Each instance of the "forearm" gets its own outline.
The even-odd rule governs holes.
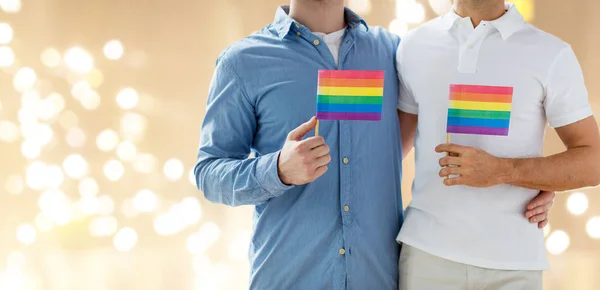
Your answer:
[[[406,157],[414,147],[414,137],[410,138],[402,134],[402,159],[406,158]]]
[[[206,198],[212,202],[219,203],[231,206],[250,205],[254,205],[259,204],[282,194],[291,187],[281,183],[277,171],[277,163],[279,152],[269,154],[255,158],[249,159],[244,159],[220,158],[201,152],[194,171],[198,188],[203,192]]]
[[[418,116],[413,114],[406,113],[398,110],[398,117],[400,125],[400,130],[402,149],[402,158],[404,159],[410,152],[414,146],[415,134],[417,126],[418,120]]]
[[[503,168],[500,175],[502,182],[526,188],[550,191],[562,191],[597,185],[600,183],[600,150],[593,147],[585,146],[583,147],[573,148],[561,153],[547,157],[515,159],[503,159]]]

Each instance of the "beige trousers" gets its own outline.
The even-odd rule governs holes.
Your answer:
[[[427,253],[408,245],[404,244],[401,251],[399,266],[399,290],[542,290],[542,271],[511,271],[486,269],[459,263],[444,259]]]

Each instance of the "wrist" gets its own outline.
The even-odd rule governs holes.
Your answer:
[[[291,184],[285,177],[281,169],[281,164],[280,157],[281,153],[280,151],[277,157],[277,169],[278,177],[281,183],[287,186],[290,186]]]
[[[498,167],[498,171],[496,176],[498,184],[511,184],[515,182],[516,178],[516,162],[514,159],[506,158],[499,158]]]
[[[265,191],[268,193],[269,198],[275,197],[281,195],[287,190],[291,188],[291,186],[284,184],[279,176],[279,171],[278,166],[279,160],[279,152],[273,152],[257,157],[256,164],[256,176],[257,180]]]

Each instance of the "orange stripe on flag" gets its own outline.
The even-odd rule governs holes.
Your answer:
[[[512,103],[512,95],[502,94],[489,94],[471,93],[467,93],[453,92],[449,95],[451,100],[464,101],[486,102],[507,103]]]
[[[322,78],[318,80],[319,86],[332,87],[384,87],[384,79],[344,79],[326,78]]]

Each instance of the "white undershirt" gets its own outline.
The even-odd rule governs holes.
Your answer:
[[[313,34],[317,36],[323,40],[329,49],[333,57],[337,67],[338,65],[338,59],[341,41],[346,29],[346,28],[341,29],[341,30],[327,34],[319,32],[314,32]]]

